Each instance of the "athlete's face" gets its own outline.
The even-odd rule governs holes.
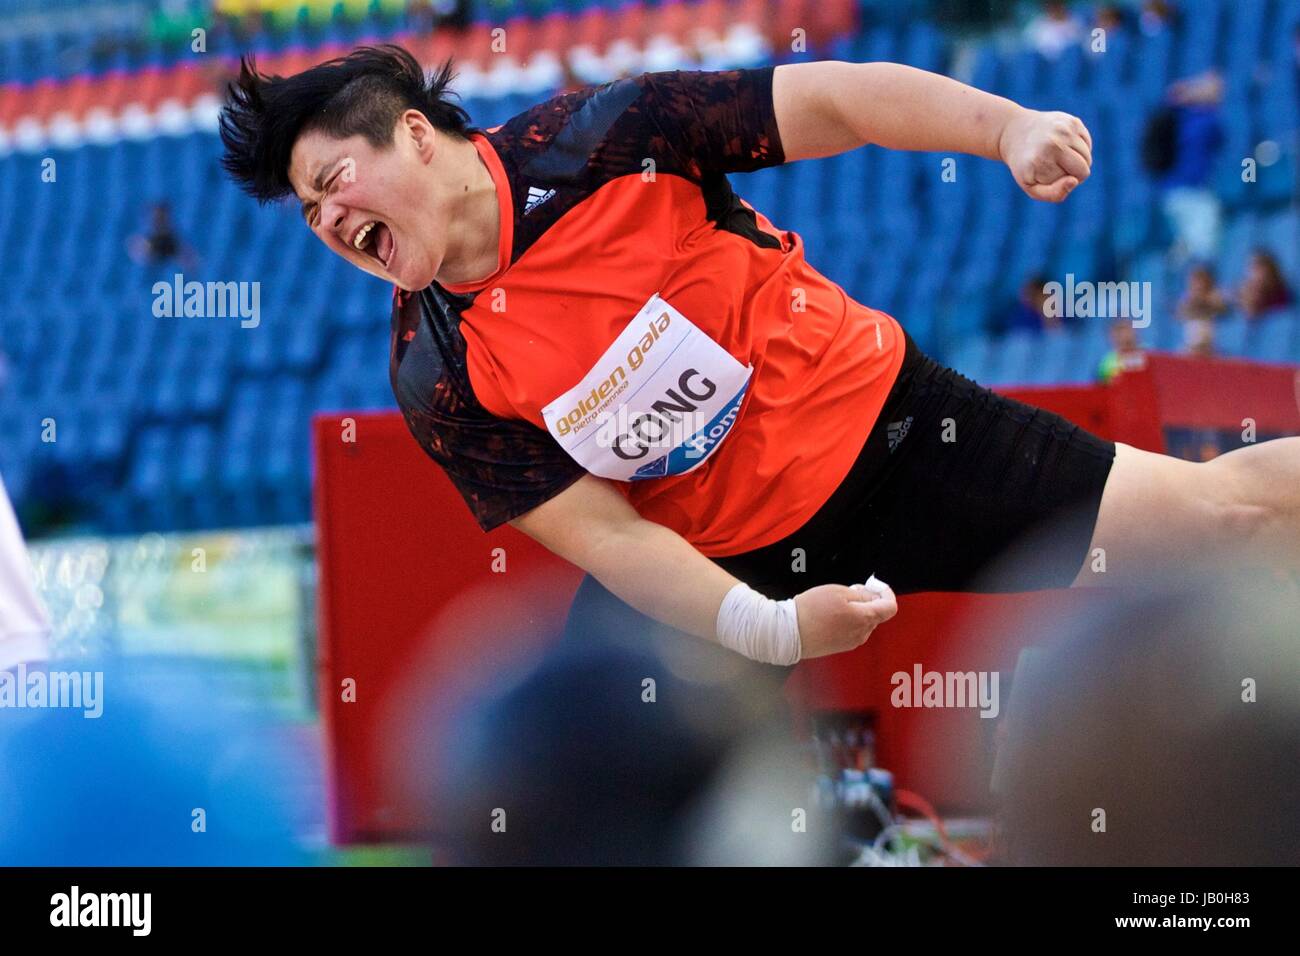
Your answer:
[[[412,292],[426,287],[435,278],[445,254],[446,230],[433,166],[440,158],[440,148],[433,128],[418,111],[408,111],[398,120],[392,144],[378,149],[360,135],[339,139],[315,130],[299,136],[290,155],[289,178],[302,205],[303,217],[313,232],[333,251],[361,269]]]

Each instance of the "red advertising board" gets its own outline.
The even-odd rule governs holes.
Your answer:
[[[537,643],[558,630],[582,573],[507,526],[484,536],[447,478],[417,447],[397,413],[319,416],[315,421],[315,516],[318,527],[320,696],[326,739],[333,839],[343,843],[399,839],[428,829],[431,806],[403,806],[391,782],[404,757],[385,748],[404,721],[453,720],[454,702],[473,678],[510,668],[538,651]],[[863,711],[876,717],[878,763],[943,810],[980,809],[984,804],[992,722],[950,711],[891,708],[889,674],[922,661],[926,669],[1012,670],[1020,648],[1034,640],[1024,629],[989,627],[988,621],[1030,619],[1068,603],[1105,600],[1104,592],[1051,592],[1002,596],[930,594],[906,596],[887,636],[851,653],[803,663],[788,685],[792,700],[803,709]],[[1261,436],[1300,433],[1294,368],[1151,354],[1143,368],[1124,373],[1112,386],[1018,389],[1007,393],[1065,416],[1106,437],[1153,450],[1164,450],[1177,429],[1203,429],[1235,437],[1251,419]],[[417,669],[424,699],[414,701],[405,689]],[[509,562],[510,575],[499,574],[502,560]]]

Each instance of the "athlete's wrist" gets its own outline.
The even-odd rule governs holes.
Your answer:
[[[1022,127],[1024,123],[1035,111],[1008,101],[1009,107],[1002,115],[997,129],[996,144],[996,158],[1005,164],[1009,164],[1011,152]]]
[[[777,601],[766,597],[740,581],[725,596],[720,606],[717,619],[717,639],[720,644],[755,661],[786,666],[796,664],[801,659],[802,647],[795,599]]]

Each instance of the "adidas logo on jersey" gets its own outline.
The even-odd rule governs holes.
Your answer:
[[[904,420],[891,423],[887,426],[888,449],[891,454],[905,437],[913,421],[913,416],[908,416]]]
[[[529,187],[524,210],[524,215],[528,214],[538,206],[552,198],[555,194],[555,189],[544,189],[534,186]]]

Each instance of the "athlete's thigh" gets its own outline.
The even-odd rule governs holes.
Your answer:
[[[1075,581],[1076,586],[1123,586],[1138,584],[1177,569],[1208,561],[1223,550],[1223,508],[1214,471],[1199,464],[1117,443],[1115,459],[1104,488],[1089,554]]]

